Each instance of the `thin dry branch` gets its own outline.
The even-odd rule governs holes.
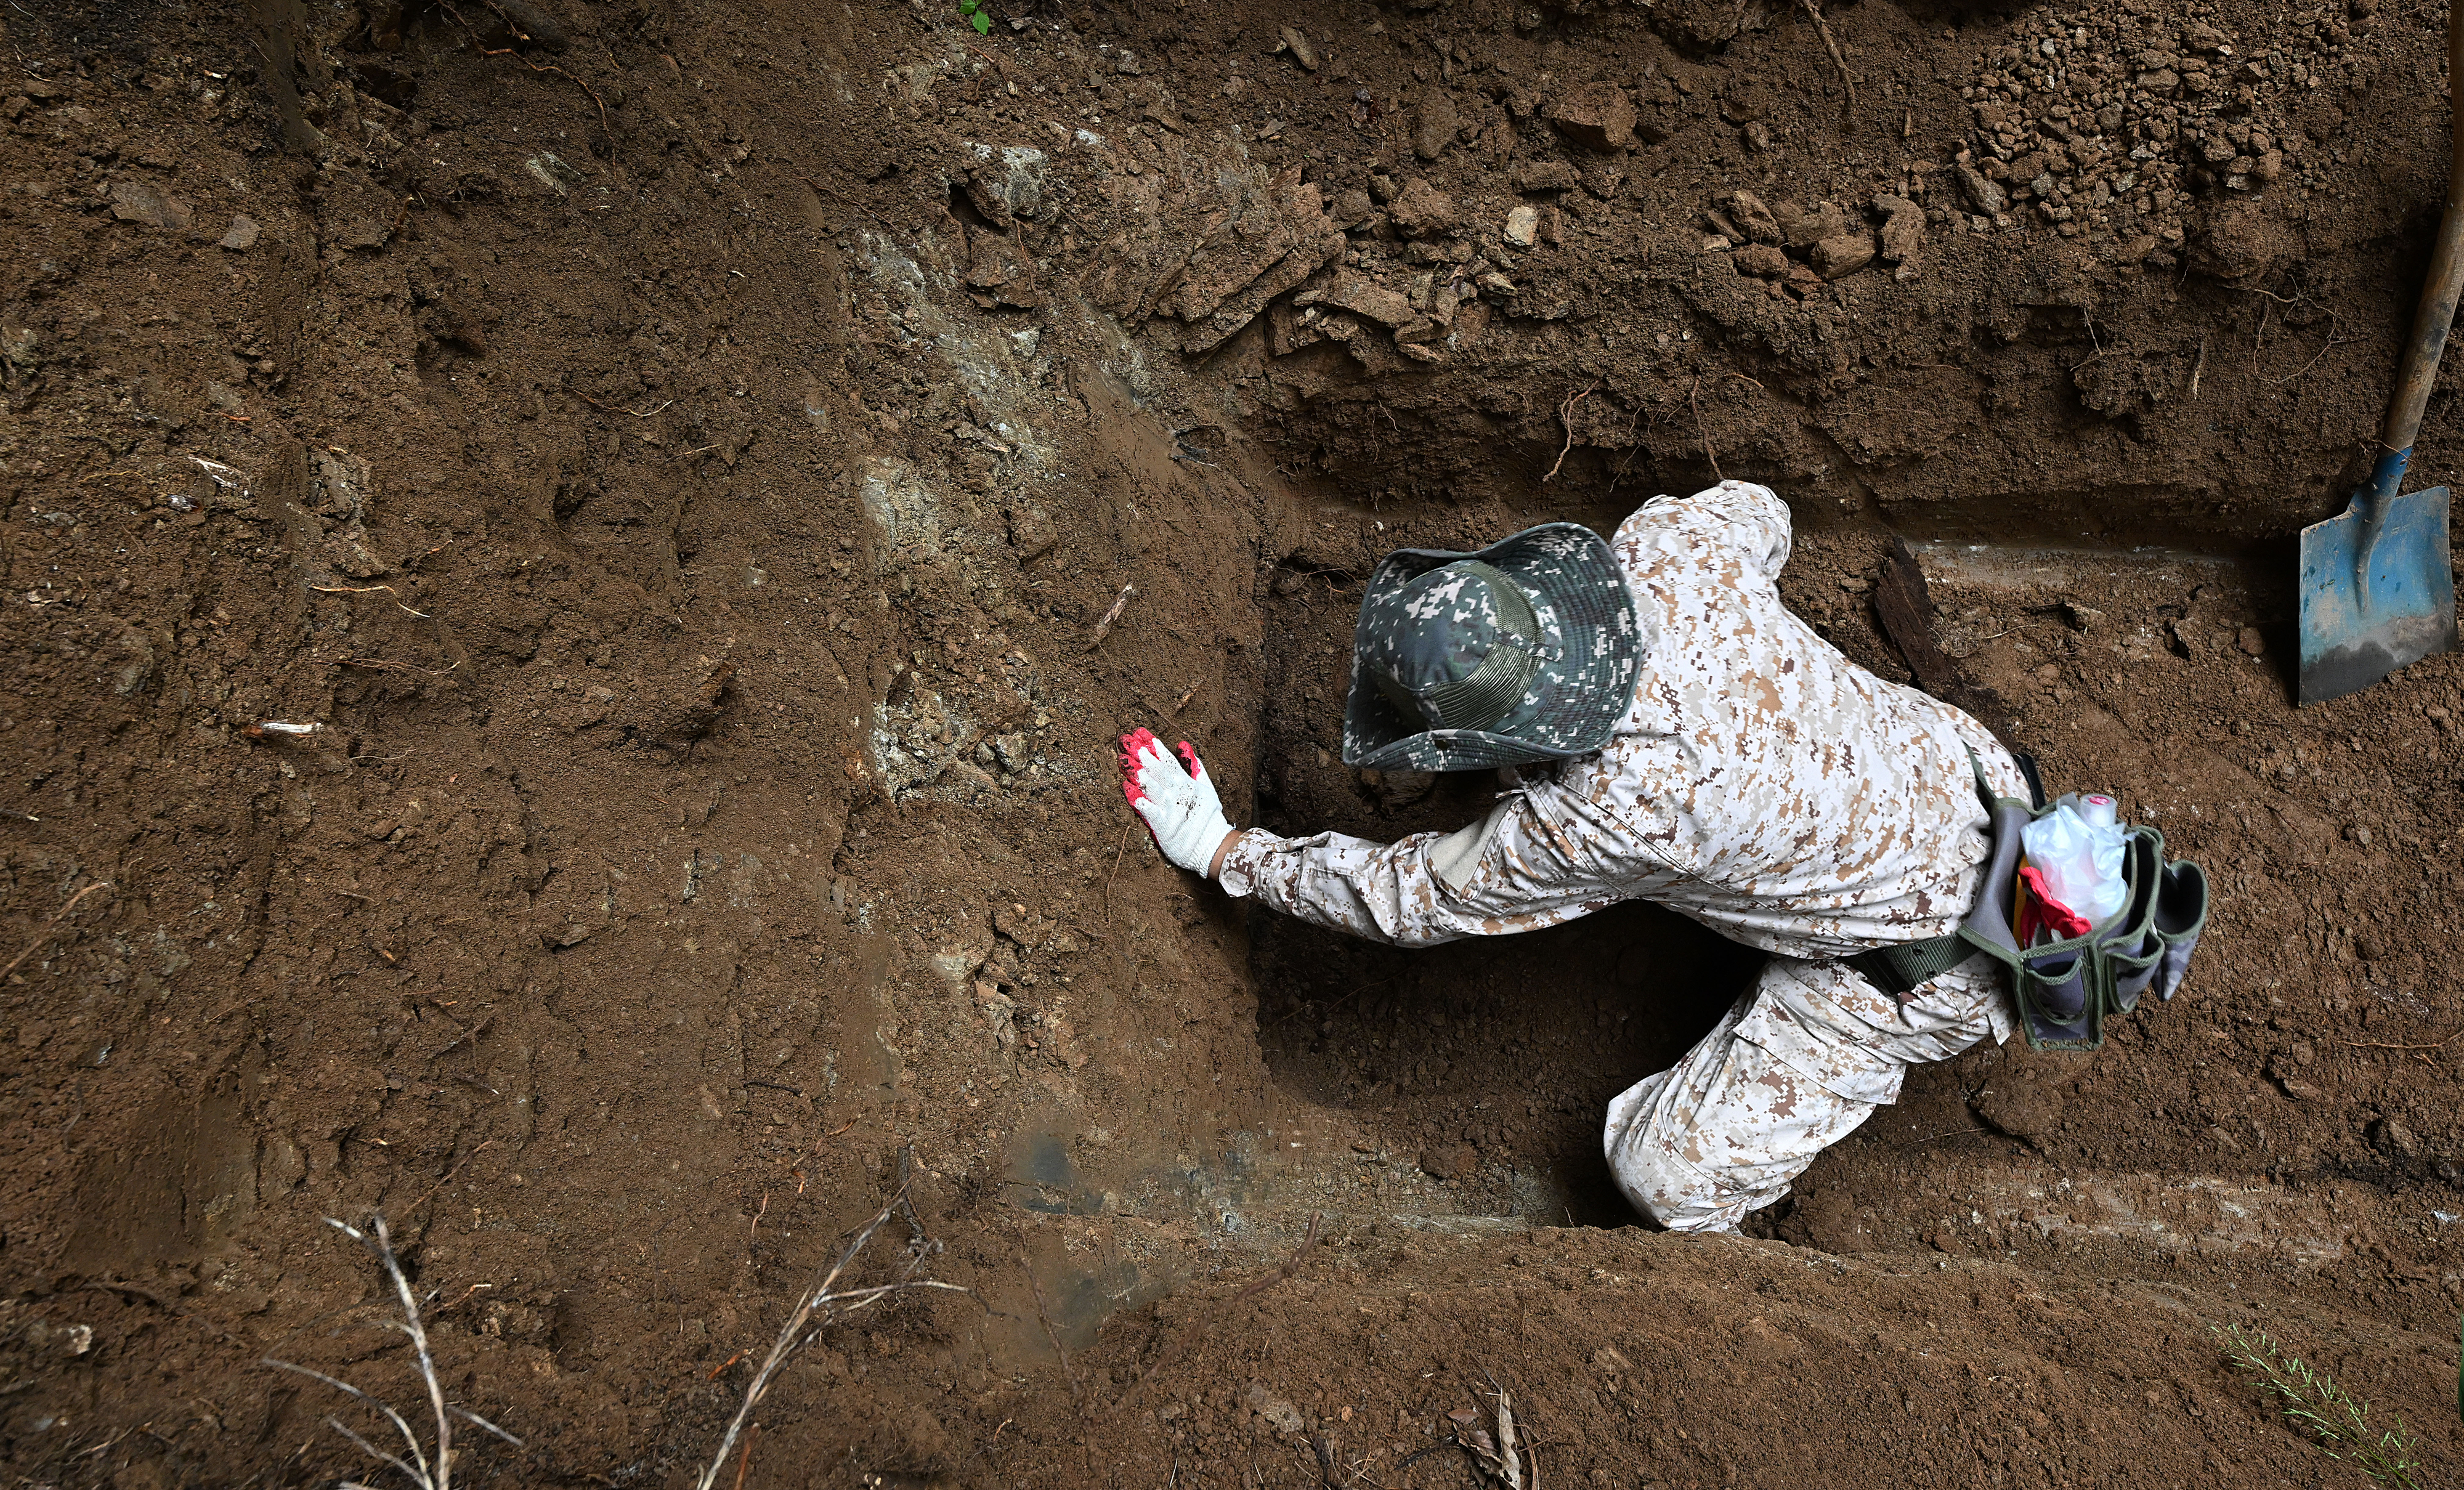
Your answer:
[[[841,1291],[836,1286],[876,1233],[899,1213],[905,1200],[904,1189],[858,1231],[816,1284],[803,1294],[746,1389],[743,1400],[729,1425],[715,1455],[695,1481],[695,1490],[713,1490],[749,1419],[788,1360],[825,1326],[900,1292],[921,1290],[950,1291],[975,1297],[971,1289],[943,1282],[904,1277],[890,1283]],[[909,1265],[910,1274],[922,1258],[915,1253]]]
[[[1245,1287],[1234,1299],[1243,1300],[1293,1276],[1298,1270],[1309,1252],[1317,1243],[1322,1214],[1313,1212],[1303,1238],[1287,1260]]]
[[[1703,421],[1697,397],[1701,381],[1698,377],[1688,390],[1688,403],[1696,423],[1698,437],[1705,451],[1706,459],[1717,479],[1725,480],[1725,476],[1721,470],[1713,448]]]
[[[1022,1267],[1027,1279],[1037,1308],[1039,1320],[1048,1341],[1052,1346],[1069,1385],[1073,1403],[1083,1399],[1081,1383],[1058,1336],[1029,1258],[1023,1251]]]
[[[1857,105],[1857,84],[1846,63],[1841,50],[1829,27],[1816,0],[1798,0],[1800,4],[1813,20],[1839,72],[1847,91],[1847,99],[1843,114]]]
[[[1545,485],[1557,475],[1573,444],[1574,432],[1572,421],[1574,407],[1599,385],[1595,379],[1592,383],[1568,397],[1559,407],[1559,418],[1565,432],[1565,439],[1558,457],[1540,481]]]
[[[367,1233],[331,1216],[326,1221],[375,1254],[396,1296],[402,1318],[385,1323],[409,1339],[433,1418],[434,1455],[432,1461],[406,1418],[390,1405],[348,1382],[287,1361],[267,1357],[261,1365],[308,1377],[331,1387],[381,1413],[401,1435],[409,1459],[379,1449],[336,1417],[327,1417],[328,1426],[370,1457],[396,1470],[421,1490],[451,1490],[453,1462],[452,1421],[456,1415],[517,1448],[524,1442],[492,1422],[447,1401],[416,1299],[390,1240],[387,1224],[380,1214]]]
[[[1136,593],[1134,583],[1125,583],[1115,601],[1098,621],[1093,629],[1089,644],[1089,650],[1099,646],[1123,614],[1129,602]]]
[[[33,939],[4,967],[0,967],[0,980],[4,980],[38,950],[48,942],[65,917],[87,896],[99,890],[111,887],[112,882],[101,880],[78,890],[46,921]]]

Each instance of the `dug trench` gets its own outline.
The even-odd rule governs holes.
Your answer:
[[[1509,1392],[1548,1483],[2352,1483],[2219,1360],[2211,1326],[2268,1327],[2453,1461],[2463,1001],[2450,964],[2464,665],[2440,657],[2332,706],[2287,705],[2284,536],[2341,503],[2402,336],[2443,176],[2435,16],[2345,5],[1754,6],[1120,6],[786,8],[499,3],[11,11],[0,175],[5,789],[0,1457],[34,1484],[319,1484],[366,1468],[321,1419],[358,1410],[280,1357],[412,1407],[421,1394],[371,1260],[321,1221],[389,1217],[451,1395],[524,1440],[459,1439],[463,1483],[694,1483],[800,1293],[894,1199],[853,1277],[957,1282],[825,1324],[772,1384],[726,1483],[1441,1485],[1475,1472],[1463,1421]],[[1353,607],[1380,552],[1471,545],[1549,517],[1598,526],[1723,475],[1768,481],[1796,515],[1787,599],[1830,643],[1894,682],[1917,678],[1873,607],[1894,537],[1912,549],[1963,693],[2070,787],[2106,787],[2214,873],[2218,905],[2190,986],[2086,1058],[1984,1047],[1929,1069],[1737,1239],[1667,1237],[1625,1213],[1596,1154],[1600,1105],[1705,1029],[1754,965],[1693,924],[1634,905],[1544,934],[1403,954],[1331,939],[1238,906],[1160,862],[1118,797],[1111,741],[1140,723],[1198,745],[1240,822],[1384,838],[1469,820],[1483,783],[1353,773],[1335,750]],[[2440,393],[2416,465],[2452,480],[2463,430]]]

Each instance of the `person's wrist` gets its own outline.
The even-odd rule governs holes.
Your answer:
[[[1243,836],[1242,830],[1235,829],[1225,835],[1215,849],[1208,866],[1207,876],[1210,880],[1220,880],[1222,866],[1231,849]]]

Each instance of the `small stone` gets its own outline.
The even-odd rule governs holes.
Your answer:
[[[1296,1407],[1272,1393],[1262,1382],[1251,1381],[1244,1395],[1244,1401],[1250,1410],[1276,1431],[1286,1434],[1299,1434],[1306,1426],[1306,1420]]]
[[[1572,88],[1546,108],[1545,117],[1558,131],[1577,142],[1598,151],[1623,150],[1633,143],[1636,110],[1623,89],[1610,83],[1595,83]]]
[[[1475,1151],[1467,1145],[1449,1143],[1433,1145],[1423,1150],[1419,1157],[1419,1167],[1432,1177],[1444,1181],[1460,1179],[1471,1173],[1476,1163]]]
[[[1329,215],[1337,227],[1348,230],[1364,226],[1375,212],[1375,206],[1368,192],[1355,186],[1337,194]]]
[[[1779,214],[1787,247],[1799,250],[1811,250],[1818,241],[1849,232],[1851,225],[1838,207],[1830,203],[1824,203],[1790,217],[1784,207]]]
[[[551,53],[562,53],[569,49],[570,39],[562,26],[552,16],[529,0],[495,0],[492,7],[515,32],[517,39],[535,44]]]
[[[1751,244],[1735,251],[1730,259],[1737,274],[1770,279],[1783,278],[1787,274],[1791,264],[1782,251],[1771,245]]]
[[[1389,214],[1398,231],[1409,237],[1427,238],[1443,236],[1456,220],[1456,208],[1452,199],[1423,179],[1414,177],[1389,207]]]
[[[2347,826],[2344,837],[2359,846],[2368,847],[2372,841],[2371,831],[2365,826],[2356,823]],[[2365,960],[2370,960],[2367,953],[2363,953]]]
[[[2422,1151],[2420,1141],[2408,1125],[2395,1118],[2383,1118],[2371,1125],[2370,1133],[2372,1143],[2384,1151],[2407,1159],[2418,1157]]]
[[[243,252],[251,248],[258,240],[261,230],[257,223],[243,213],[233,217],[226,232],[219,241],[219,247],[235,252]]]
[[[1562,161],[1544,161],[1517,166],[1510,176],[1516,191],[1528,193],[1572,189],[1579,185],[1580,177],[1572,164]]]
[[[2254,657],[2261,656],[2266,648],[2264,634],[2256,626],[2242,626],[2238,631],[2235,644],[2244,654]]]
[[[1729,194],[1724,204],[1732,222],[1753,243],[1776,246],[1783,242],[1783,235],[1776,220],[1762,201],[1750,191],[1738,190]]]
[[[1281,29],[1280,37],[1284,47],[1289,51],[1294,58],[1305,70],[1315,72],[1320,67],[1320,57],[1315,47],[1306,35],[1298,30],[1288,26]]]
[[[1515,247],[1529,249],[1535,244],[1538,233],[1538,213],[1535,208],[1527,205],[1517,207],[1510,211],[1502,230],[1502,236],[1507,243]]]
[[[2008,210],[2008,197],[2003,188],[1965,161],[1954,165],[1954,174],[1962,192],[1976,212],[1998,222]]]
[[[113,182],[111,189],[112,213],[116,218],[171,230],[184,230],[191,225],[194,216],[187,204],[146,182],[130,177]]]
[[[1415,110],[1412,132],[1415,154],[1422,161],[1436,161],[1453,141],[1458,125],[1458,114],[1450,96],[1442,89],[1431,89],[1421,97]]]
[[[1889,194],[1878,194],[1874,200],[1875,208],[1886,214],[1886,221],[1881,230],[1881,256],[1887,262],[1896,266],[1895,278],[1903,282],[1915,278],[1921,266],[1925,229],[1924,209],[1908,199]]]
[[[1306,291],[1294,299],[1300,305],[1324,304],[1347,311],[1391,328],[1409,325],[1418,316],[1406,296],[1362,278],[1347,277],[1319,290]]]
[[[1860,230],[1823,239],[1815,244],[1811,254],[1815,270],[1825,279],[1840,278],[1865,268],[1876,257],[1876,246],[1872,236]]]

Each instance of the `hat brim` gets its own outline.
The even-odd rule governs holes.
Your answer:
[[[1632,703],[1641,646],[1634,603],[1622,568],[1607,540],[1579,524],[1561,522],[1533,527],[1475,553],[1400,549],[1382,559],[1369,580],[1362,615],[1370,614],[1370,602],[1445,563],[1474,558],[1513,578],[1529,595],[1542,635],[1543,657],[1516,708],[1489,730],[1433,730],[1397,707],[1369,680],[1357,661],[1365,639],[1355,630],[1355,663],[1346,707],[1343,759],[1355,768],[1438,772],[1490,768],[1586,756],[1606,744]]]

